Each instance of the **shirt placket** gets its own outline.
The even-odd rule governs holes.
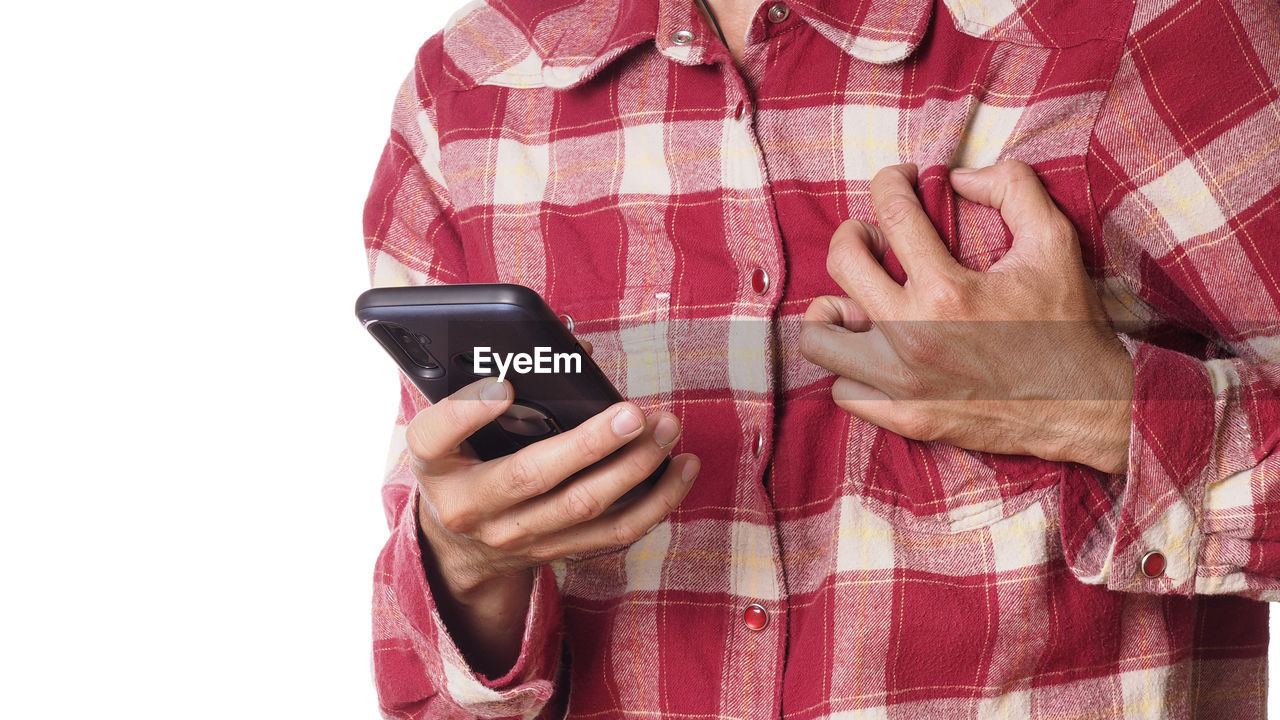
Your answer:
[[[774,324],[786,274],[782,240],[763,151],[755,128],[756,101],[747,82],[717,39],[708,36],[704,62],[717,64],[724,80],[726,104],[720,150],[722,161],[722,204],[726,243],[738,278],[728,334],[729,399],[741,432],[735,507],[741,511],[731,528],[731,599],[726,673],[737,680],[722,688],[722,708],[725,713],[752,717],[780,715],[788,630],[788,596],[773,505],[766,485],[774,426],[777,349]],[[757,10],[764,17],[786,20],[785,6],[776,3]]]

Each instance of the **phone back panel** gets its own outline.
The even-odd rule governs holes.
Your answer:
[[[497,376],[497,364],[493,357],[535,356],[542,347],[543,366],[552,372],[517,372],[510,367],[505,376],[514,388],[514,409],[530,417],[526,419],[503,417],[475,433],[468,441],[480,458],[490,459],[506,455],[547,436],[545,425],[551,426],[552,434],[573,428],[623,398],[537,293],[523,286],[504,284],[461,285],[379,288],[363,292],[357,303],[357,317],[395,360],[405,374],[431,402],[437,402],[487,374]],[[475,373],[474,356],[478,348],[488,348],[488,373]]]

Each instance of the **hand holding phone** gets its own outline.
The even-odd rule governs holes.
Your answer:
[[[629,544],[649,530],[684,497],[699,467],[696,457],[686,454],[672,461],[652,489],[629,504],[614,507],[615,501],[647,478],[664,461],[680,433],[679,421],[668,412],[655,412],[647,418],[633,403],[619,402],[575,428],[528,445],[511,455],[488,461],[478,460],[464,449],[466,434],[503,413],[514,400],[508,383],[485,378],[417,414],[406,431],[409,447],[421,485],[420,523],[431,541],[439,537],[461,551],[454,567],[446,568],[451,586],[464,593],[493,577],[544,564],[554,559],[604,547]]]
[[[521,624],[530,594],[533,569],[558,558],[631,543],[645,534],[685,498],[701,464],[691,453],[667,460],[681,428],[675,415],[658,411],[646,417],[636,405],[624,401],[588,356],[579,375],[563,377],[518,374],[504,381],[467,371],[477,346],[510,353],[535,342],[555,352],[583,350],[535,293],[515,286],[447,286],[439,288],[402,288],[368,291],[358,305],[358,315],[411,379],[433,403],[414,417],[407,429],[410,460],[420,488],[417,515],[424,542],[424,563],[439,609],[455,641],[476,669],[496,678],[508,669],[519,652]],[[541,418],[517,409],[535,407]]]
[[[646,418],[634,404],[621,401],[572,429],[531,444],[510,455],[482,462],[465,445],[466,438],[508,410],[514,397],[507,382],[486,377],[418,413],[407,428],[410,457],[420,487],[418,521],[424,540],[424,563],[439,611],[457,645],[475,669],[496,678],[510,669],[519,652],[524,624],[517,619],[525,617],[535,568],[562,557],[613,546],[628,545],[643,536],[685,498],[701,466],[691,453],[672,458],[654,484],[626,505],[614,502],[641,484],[664,462],[681,429],[672,414],[658,411]]]

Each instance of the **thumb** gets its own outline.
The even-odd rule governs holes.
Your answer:
[[[863,309],[851,298],[827,295],[816,298],[808,307],[803,318],[804,323],[814,323],[842,328],[851,332],[865,332],[871,329],[873,322]]]
[[[1013,235],[1015,248],[1020,244],[1033,244],[1045,249],[1070,250],[1078,254],[1079,246],[1074,227],[1056,205],[1031,167],[1022,162],[1010,160],[978,170],[957,168],[951,171],[950,180],[958,195],[970,201],[998,209],[1003,220]]]

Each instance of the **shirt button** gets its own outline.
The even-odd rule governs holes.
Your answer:
[[[1143,556],[1140,562],[1140,571],[1148,578],[1157,578],[1163,575],[1167,567],[1167,561],[1164,555],[1158,551],[1150,551]]]
[[[575,323],[573,318],[567,314],[560,314],[558,317],[561,322],[565,325],[567,329],[571,332],[574,330]]]
[[[690,43],[694,40],[694,34],[687,30],[680,30],[673,33],[671,37],[672,42],[677,45],[686,45]]]
[[[759,430],[755,430],[753,442],[752,450],[754,457],[759,457],[763,448],[763,435]]]
[[[744,624],[750,629],[754,631],[763,630],[769,623],[769,616],[765,608],[758,604],[753,603],[745,608],[743,615]]]
[[[741,100],[737,105],[735,109],[734,116],[736,120],[742,120],[745,114],[745,103]]]
[[[769,288],[769,277],[767,273],[763,268],[757,267],[753,272],[751,277],[752,287],[756,293],[762,295],[766,293]]]
[[[768,15],[771,22],[776,23],[780,23],[786,20],[789,16],[789,9],[784,3],[778,3],[773,5],[769,8]]]

